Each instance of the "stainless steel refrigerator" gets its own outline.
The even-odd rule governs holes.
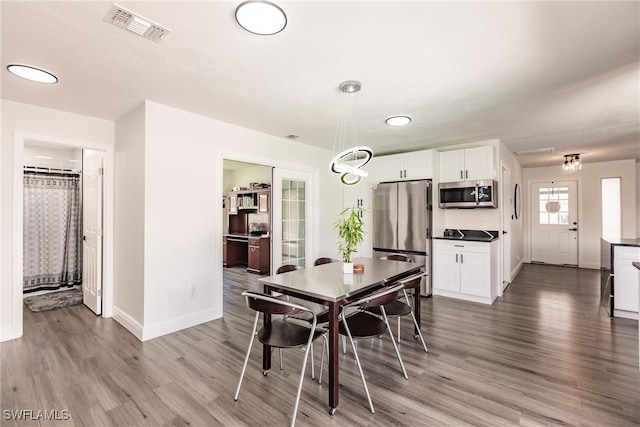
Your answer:
[[[427,275],[423,280],[421,288],[421,294],[427,296],[432,294],[431,279],[431,233],[432,191],[431,180],[412,181],[381,183],[373,186],[373,243],[374,257],[379,258],[394,253],[398,253],[406,255],[414,261],[424,264]]]

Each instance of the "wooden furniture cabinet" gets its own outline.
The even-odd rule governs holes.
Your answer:
[[[435,239],[434,244],[433,283],[433,294],[489,304],[496,298],[498,274],[497,242],[448,241]]]
[[[223,267],[246,266],[248,272],[267,275],[270,271],[270,199],[271,189],[261,189],[243,190],[230,192],[227,196],[228,200],[228,231],[223,237]],[[253,235],[254,230],[258,235]]]
[[[248,264],[247,271],[259,274],[268,274],[270,269],[270,238],[265,236],[266,237],[249,237],[248,244]]]
[[[440,176],[440,182],[452,182],[469,180],[494,179],[494,173],[493,146],[481,146],[465,149],[445,151],[439,153]]]

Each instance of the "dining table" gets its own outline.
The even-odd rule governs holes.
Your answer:
[[[343,273],[343,262],[335,262],[301,269],[281,274],[259,278],[258,282],[263,285],[265,294],[276,292],[326,306],[328,310],[328,343],[329,347],[328,368],[329,375],[328,384],[328,396],[329,412],[332,416],[337,411],[339,394],[339,315],[341,306],[379,288],[393,283],[418,273],[424,268],[424,264],[369,258],[355,258],[353,262],[364,266],[363,272]],[[268,371],[271,367],[271,347],[263,345],[263,370]],[[417,322],[420,326],[420,297],[418,290],[412,299]],[[264,315],[264,324],[269,325],[271,321],[270,315]]]

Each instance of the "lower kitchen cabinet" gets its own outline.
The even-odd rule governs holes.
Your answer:
[[[433,246],[434,259],[433,264],[433,294],[437,295],[490,304],[496,299],[498,287],[498,260],[497,255],[498,245],[497,241],[491,242],[453,241],[435,239]]]

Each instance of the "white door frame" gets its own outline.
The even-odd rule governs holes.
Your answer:
[[[577,259],[576,267],[581,267],[580,263],[581,252],[580,248],[581,236],[581,225],[583,222],[583,210],[581,193],[582,189],[582,183],[580,177],[567,176],[566,178],[556,178],[541,180],[533,180],[528,182],[526,199],[527,197],[528,212],[529,212],[527,216],[529,219],[527,226],[529,238],[528,241],[528,261],[533,263],[533,243],[534,235],[533,231],[535,218],[532,214],[531,197],[532,199],[534,193],[533,190],[534,187],[543,183],[547,183],[556,184],[562,182],[576,182],[576,198],[577,220]],[[523,207],[525,206],[523,202]]]
[[[511,281],[511,228],[511,224],[513,209],[513,202],[511,190],[513,186],[511,183],[511,172],[509,167],[503,162],[501,162],[501,215],[501,225],[502,233],[500,237],[500,248],[501,252],[500,271],[500,285],[497,295],[502,296],[503,291]]]
[[[311,173],[313,182],[317,182],[318,176],[318,172],[317,168],[302,166],[298,164],[249,154],[227,151],[217,151],[215,162],[216,173],[215,194],[215,200],[222,201],[224,196],[223,181],[224,177],[223,164],[224,160],[228,160],[237,161],[272,167]],[[223,209],[215,209],[215,215],[214,220],[216,225],[214,238],[218,243],[215,247],[215,260],[220,260],[220,262],[215,262],[215,278],[214,283],[219,283],[220,285],[215,291],[215,300],[214,309],[216,312],[223,313],[223,268],[222,261],[223,257],[222,250],[223,235],[224,231],[222,226],[223,222]],[[312,202],[313,209],[311,215],[312,218],[319,218],[318,205],[318,191],[312,193]],[[312,252],[308,255],[310,259],[317,249],[313,240],[318,232],[317,220],[312,226],[311,241],[310,241]],[[271,220],[273,225],[274,219],[272,216]],[[273,197],[270,205],[273,205]]]
[[[14,136],[13,173],[13,242],[12,246],[13,258],[12,273],[13,285],[13,336],[6,338],[11,339],[17,338],[23,335],[23,184],[24,144],[29,141],[55,146],[61,146],[74,148],[99,150],[104,152],[104,171],[103,214],[104,227],[103,248],[103,312],[102,317],[111,317],[113,313],[113,263],[114,255],[113,251],[114,231],[114,147],[109,145],[49,136],[45,135],[16,132]]]

